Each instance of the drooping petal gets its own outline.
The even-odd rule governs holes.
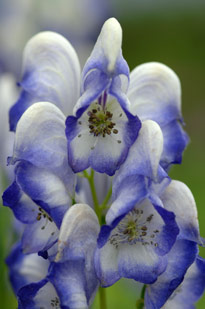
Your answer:
[[[47,274],[48,267],[49,265],[48,261],[40,257],[36,254],[31,254],[27,255],[23,255],[20,243],[17,243],[12,249],[9,255],[6,260],[6,263],[9,269],[9,273],[10,281],[14,290],[15,294],[19,291],[20,288],[30,283],[31,282],[36,282],[43,279]]]
[[[85,266],[83,260],[79,260],[75,261],[70,261],[62,263],[55,263],[51,264],[50,274],[49,275],[49,279],[55,287],[56,290],[60,298],[63,308],[71,308],[69,309],[81,308],[85,309],[88,308],[89,299],[86,294],[88,288],[85,276],[84,268]],[[91,280],[94,278],[90,278]],[[89,282],[90,284],[93,282]],[[96,278],[93,279],[96,280]]]
[[[55,289],[52,284],[47,280],[49,279],[44,279],[38,282],[29,284],[21,288],[18,293],[18,301],[19,309],[27,309],[46,308],[50,308],[54,307],[58,309],[60,309],[60,301]],[[64,309],[68,309],[68,306],[67,308]]]
[[[165,271],[167,265],[167,261],[165,257],[161,257],[157,255],[154,251],[147,247],[137,243],[137,244],[133,246],[129,246],[128,244],[124,245],[119,251],[118,263],[119,271],[121,277],[130,278],[145,283],[150,283],[154,282],[161,273]]]
[[[16,168],[16,180],[19,185],[24,193],[30,197],[36,204],[44,209],[55,222],[59,228],[65,213],[71,204],[71,196],[70,198],[66,189],[65,185],[60,178],[51,172],[47,170],[42,168],[38,168],[29,163],[25,162],[20,162]]]
[[[106,287],[112,285],[122,277],[126,278],[130,278],[144,283],[150,283],[155,281],[159,275],[165,270],[167,262],[166,263],[166,258],[159,257],[153,250],[139,243],[133,245],[127,244],[122,244],[116,247],[108,241],[105,246],[97,250],[95,256],[95,265],[97,274],[102,286]]]
[[[106,245],[101,248],[96,250],[95,255],[95,267],[97,275],[100,281],[101,286],[106,287],[113,285],[116,282],[121,278],[119,274],[118,267],[118,250],[109,242],[107,242]]]
[[[21,243],[22,249],[24,254],[35,253],[48,250],[57,240],[59,232],[55,223],[47,218],[42,217],[40,220],[36,220],[34,223],[26,225],[22,236]]]
[[[182,307],[189,309],[194,309],[195,307],[194,303],[203,295],[205,287],[205,261],[202,257],[197,257],[195,261],[190,267],[187,272],[182,283],[181,284],[175,291],[168,300],[163,307],[165,309],[170,309],[174,308],[179,309],[184,308]]]
[[[3,201],[3,205],[6,206],[10,207],[14,213],[15,217],[23,223],[32,223],[37,220],[36,219],[38,214],[38,210],[37,205],[33,202],[29,196],[24,193],[16,182],[17,181],[14,181],[11,186],[8,187],[4,193],[2,197]]]
[[[62,110],[65,115],[72,113],[72,109],[78,98],[80,85],[80,67],[78,58],[71,44],[62,36],[56,33],[47,31],[49,32],[41,32],[30,39],[25,48],[23,58],[22,82],[20,84],[22,88],[22,92],[19,99],[10,111],[10,129],[15,130],[18,121],[25,110],[35,102],[42,101],[48,101],[55,104]]]
[[[146,308],[161,308],[173,292],[179,285],[181,283],[188,268],[193,262],[195,260],[197,252],[197,244],[193,242],[186,240],[177,240],[175,244],[167,256],[168,260],[166,271],[158,277],[157,281],[153,284],[146,286],[145,303]]]
[[[133,114],[137,114],[141,120],[145,120],[150,119],[156,121],[161,126],[162,126],[172,121],[177,119],[181,119],[181,89],[180,82],[176,74],[168,67],[160,63],[155,62],[151,62],[140,65],[133,70],[130,75],[130,85],[128,91],[128,97],[131,103],[130,109]]]
[[[124,163],[116,174],[113,184],[113,193],[114,197],[117,193],[114,192],[118,191],[118,187],[125,177],[129,182],[129,176],[134,175],[141,175],[151,179],[157,181],[159,177],[159,164],[163,148],[163,138],[162,133],[159,126],[156,122],[149,120],[142,123],[142,127],[139,132],[139,135],[137,139],[131,147],[128,155]]]
[[[174,212],[176,216],[176,221],[179,227],[180,231],[180,237],[196,242],[200,242],[199,230],[199,226],[197,214],[197,210],[194,198],[189,188],[182,182],[173,180],[165,190],[161,197],[160,197],[164,205],[165,209],[169,210]]]
[[[48,169],[61,177],[68,188],[71,195],[74,190],[74,185],[75,177],[67,162],[67,144],[65,134],[65,117],[59,109],[53,104],[45,102],[35,104],[28,109],[21,118],[18,124],[16,134],[13,157],[8,161],[11,163],[21,160],[27,161],[40,168]]]

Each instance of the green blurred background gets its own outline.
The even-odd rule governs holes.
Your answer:
[[[112,1],[112,15],[117,17],[121,24],[123,29],[123,54],[131,69],[142,63],[152,61],[159,61],[171,67],[177,74],[181,80],[182,90],[182,104],[183,114],[186,125],[186,130],[190,137],[190,143],[184,154],[182,165],[176,166],[172,169],[170,174],[172,178],[180,180],[186,183],[192,191],[195,198],[198,210],[201,234],[205,238],[205,166],[204,162],[205,158],[205,45],[205,6],[202,1],[182,1],[180,5],[173,1],[161,2],[163,1],[147,1],[147,6],[141,3],[130,1],[126,2],[116,1]],[[8,283],[6,269],[2,262],[8,252],[13,240],[11,224],[12,218],[9,209],[1,207],[0,218],[0,233],[1,237],[0,246],[0,297],[1,303],[0,308],[11,309],[18,308]],[[120,309],[129,308],[135,308],[135,304],[139,289],[135,283],[127,280],[123,280],[107,290],[107,296],[108,308],[116,308]],[[205,295],[197,304],[198,309],[205,309]],[[98,298],[97,296],[93,308],[98,309]],[[205,249],[200,249],[201,256],[205,258]]]

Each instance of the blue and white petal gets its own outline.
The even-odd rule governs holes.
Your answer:
[[[57,176],[48,170],[42,168],[38,168],[29,163],[21,161],[17,166],[15,171],[16,175],[16,180],[22,191],[28,196],[49,215],[59,228],[60,227],[64,214],[71,205],[71,199],[62,180]]]
[[[15,130],[18,121],[25,110],[35,102],[44,101],[48,101],[57,105],[65,115],[71,114],[74,105],[79,97],[80,87],[80,67],[78,58],[75,51],[69,42],[62,36],[56,33],[47,31],[49,32],[41,32],[30,39],[25,48],[23,58],[22,81],[20,84],[22,91],[19,99],[15,104],[10,111],[10,126],[11,130]]]
[[[66,212],[61,226],[58,243],[57,254],[55,260],[50,269],[49,279],[54,285],[61,299],[62,305],[67,305],[72,306],[69,308],[81,308],[80,303],[83,308],[87,308],[90,302],[93,298],[96,292],[98,285],[98,281],[94,267],[94,253],[97,243],[97,238],[100,228],[96,214],[91,207],[85,204],[75,204]]]
[[[205,260],[200,257],[197,257],[195,261],[190,267],[187,272],[182,283],[181,284],[174,292],[168,300],[163,307],[165,309],[171,309],[173,308],[178,309],[185,308],[190,309],[194,309],[195,307],[194,303],[196,303],[203,294],[205,289]]]
[[[128,97],[131,103],[130,111],[134,114],[137,114],[142,121],[149,119],[156,121],[160,126],[162,130],[164,138],[164,148],[161,160],[162,166],[167,169],[171,163],[181,163],[182,154],[189,140],[187,135],[183,130],[181,126],[183,122],[181,111],[181,87],[180,82],[176,74],[168,67],[160,63],[154,62],[153,62],[140,65],[133,70],[130,75],[130,86],[128,92]]]
[[[197,210],[194,198],[189,188],[183,183],[179,181],[173,180],[165,190],[161,197],[160,197],[164,205],[165,209],[169,210],[174,212],[176,216],[176,221],[179,227],[180,231],[180,237],[186,239],[196,242],[200,243],[199,228],[199,224],[198,219]]]
[[[165,303],[169,297],[172,298],[172,296],[170,296],[183,280],[186,272],[189,267],[195,259],[198,251],[197,248],[197,244],[191,241],[180,239],[182,240],[177,240],[173,247],[167,256],[168,262],[166,270],[163,274],[160,275],[155,283],[150,285],[147,285],[146,289],[145,298],[145,307],[151,309],[157,308],[161,308]],[[175,308],[174,306],[171,308]]]
[[[178,119],[182,119],[181,112],[181,87],[179,79],[177,76],[170,68],[163,64],[155,62],[150,62],[138,66],[131,72],[130,77],[130,85],[128,91],[128,97],[131,103],[131,112],[138,115],[141,120],[145,120],[150,119],[156,121],[161,127],[168,123],[174,120]]]
[[[58,242],[58,252],[55,261],[58,262],[62,262],[68,260],[78,259],[87,260],[88,265],[86,266],[91,267],[92,256],[96,246],[97,238],[100,228],[97,216],[93,210],[89,205],[83,204],[75,204],[65,214],[61,225]]]
[[[131,147],[128,155],[124,163],[117,172],[114,178],[113,185],[113,197],[117,196],[118,192],[118,188],[123,180],[126,178],[129,183],[129,176],[134,175],[141,175],[150,179],[158,183],[160,179],[159,168],[159,164],[161,156],[163,149],[163,136],[161,130],[159,126],[156,122],[149,120],[143,122],[137,139]]]
[[[21,288],[18,293],[18,301],[19,309],[29,309],[46,308],[50,308],[54,307],[54,308],[58,309],[62,308],[60,302],[59,298],[54,287],[53,286],[48,280],[49,279],[44,279],[38,282],[29,284]],[[65,307],[65,309],[69,309],[69,307]]]
[[[104,24],[95,46],[91,55],[88,59],[84,67],[82,74],[83,81],[82,88],[82,94],[87,92],[86,96],[91,98],[92,97],[92,101],[98,98],[99,95],[110,86],[112,79],[123,75],[125,78],[125,83],[122,77],[122,83],[121,87],[125,92],[127,89],[129,74],[129,70],[128,66],[126,62],[122,56],[121,46],[122,42],[122,30],[120,25],[115,18],[109,18]],[[84,109],[88,107],[89,101],[85,100],[83,95],[79,100],[74,109],[74,113],[79,117]],[[126,109],[129,109],[125,102],[121,105]],[[92,96],[88,94],[90,92],[90,88],[92,88]],[[96,80],[97,87],[93,87]],[[100,85],[102,85],[100,92],[99,90]]]
[[[36,219],[38,214],[38,208],[36,204],[32,201],[30,197],[23,192],[18,184],[17,184],[15,180],[4,192],[2,197],[3,201],[3,205],[11,208],[16,218],[23,223],[32,223],[37,220]]]
[[[90,293],[86,293],[88,288],[88,284],[92,284],[92,281],[87,283],[84,270],[85,266],[83,260],[79,260],[75,261],[69,261],[62,263],[52,263],[50,268],[49,279],[54,286],[60,298],[62,308],[71,308],[69,309],[81,308],[86,309],[89,305],[89,298],[86,297],[91,295],[88,294]],[[90,278],[91,280],[94,278]]]
[[[55,244],[58,238],[59,231],[56,225],[48,215],[42,210],[40,210],[39,214],[43,213],[42,214],[40,219],[36,219],[34,223],[26,225],[21,239],[21,246],[24,254],[35,253],[48,250],[51,247]]]
[[[120,183],[117,189],[117,196],[115,191],[113,197],[114,200],[109,209],[106,215],[106,222],[107,224],[112,226],[113,228],[117,224],[120,219],[117,218],[121,218],[129,212],[133,208],[135,204],[141,202],[148,194],[147,183],[144,177],[142,176],[134,175],[130,175],[129,178],[124,178]],[[115,200],[115,196],[116,194],[116,198]]]
[[[53,104],[46,102],[41,102],[33,105],[23,114],[17,126],[13,157],[9,159],[10,164],[20,160],[27,161],[40,168],[48,169],[61,177],[66,185],[70,194],[73,194],[74,188],[75,177],[67,162],[67,143],[65,135],[65,117],[61,111]]]
[[[6,260],[6,263],[9,269],[9,275],[13,290],[15,290],[14,291],[16,295],[20,288],[30,283],[31,282],[37,282],[43,279],[47,274],[49,263],[49,262],[36,254],[33,254],[23,255],[20,243],[17,243],[12,249],[9,255]]]
[[[171,164],[180,164],[182,160],[182,156],[183,152],[187,145],[189,141],[189,137],[183,129],[181,125],[177,120],[174,120],[162,127],[162,129],[164,140],[164,145],[160,163],[162,167],[167,171],[170,165]]]

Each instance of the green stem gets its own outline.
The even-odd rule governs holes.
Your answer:
[[[145,283],[144,285],[141,292],[141,299],[144,299],[146,287]]]
[[[144,307],[144,298],[146,287],[146,285],[144,285],[141,292],[140,299],[137,300],[136,304],[136,308],[139,309],[143,309]]]
[[[101,221],[101,212],[99,208],[99,204],[97,195],[94,182],[94,170],[91,170],[91,172],[89,175],[87,171],[85,171],[83,172],[84,176],[85,177],[87,178],[90,186],[92,196],[94,205],[94,209],[98,217],[99,221]]]
[[[102,219],[102,213],[103,209],[105,209],[110,198],[112,193],[112,186],[110,187],[106,196],[102,204],[100,206],[98,199],[95,187],[94,178],[94,171],[92,168],[90,175],[87,171],[83,171],[83,176],[88,179],[93,200],[94,208],[95,211],[100,223],[101,223]],[[107,309],[106,300],[106,293],[105,288],[100,287],[99,290],[99,295],[100,309]]]
[[[100,287],[99,290],[100,305],[100,309],[107,309],[106,300],[106,293],[105,288]]]
[[[107,205],[111,197],[112,193],[112,185],[111,185],[103,202],[100,206],[101,210],[108,208],[107,207]]]

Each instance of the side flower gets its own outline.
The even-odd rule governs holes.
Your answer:
[[[44,259],[36,254],[23,255],[20,250],[20,247],[15,248],[8,258],[7,263],[10,268],[10,275],[13,280],[13,285],[18,296],[19,308],[25,309],[30,308],[48,308],[50,307],[70,309],[80,308],[85,309],[89,307],[93,300],[99,284],[95,271],[93,261],[99,229],[99,225],[97,217],[91,207],[85,204],[75,204],[65,214],[60,230],[58,242],[51,250],[53,251],[53,256],[50,255],[49,261]],[[27,265],[32,265],[33,269],[37,269],[35,275]],[[41,266],[46,265],[45,269],[41,273]],[[14,253],[18,257],[14,260]]]
[[[10,165],[16,163],[15,174],[15,182],[3,193],[3,201],[5,206],[9,206],[13,211],[17,219],[26,225],[22,242],[24,252],[30,253],[48,249],[57,239],[59,229],[65,212],[71,206],[75,191],[75,187],[76,177],[67,163],[67,145],[65,135],[65,117],[59,109],[54,105],[50,103],[43,102],[32,105],[23,115],[18,123],[15,138],[15,142],[13,156],[9,160]]]
[[[145,121],[142,125],[138,138],[131,148],[127,159],[115,176],[113,183],[113,202],[106,215],[106,225],[102,226],[98,241],[98,248],[96,251],[95,260],[96,270],[103,286],[110,286],[122,277],[131,278],[144,283],[153,283],[160,274],[164,272],[167,266],[167,259],[166,255],[171,249],[176,239],[179,230],[175,220],[175,216],[173,212],[166,210],[160,200],[156,198],[159,190],[159,183],[163,187],[167,185],[169,180],[165,172],[160,168],[159,164],[163,146],[163,139],[161,131],[158,125],[152,121]],[[153,182],[157,183],[154,196]],[[143,162],[145,162],[145,169],[144,167]]]

